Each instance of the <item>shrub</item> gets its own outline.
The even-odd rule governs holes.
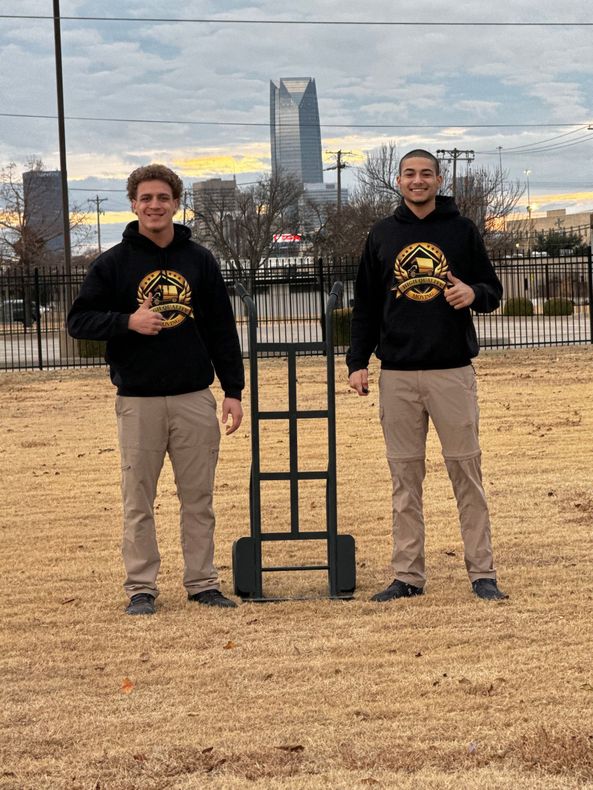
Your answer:
[[[545,301],[543,307],[543,314],[547,316],[571,316],[574,312],[574,305],[571,300],[564,298],[552,298]]]
[[[86,359],[91,358],[104,358],[106,347],[106,341],[82,339],[78,341],[79,356]]]
[[[339,346],[349,346],[351,338],[351,322],[352,308],[337,308],[333,313],[334,345]]]
[[[530,299],[523,297],[514,297],[506,300],[503,309],[502,314],[506,316],[533,316],[534,312],[533,304]]]

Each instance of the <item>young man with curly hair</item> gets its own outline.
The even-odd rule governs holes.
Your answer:
[[[160,560],[154,517],[154,501],[165,454],[170,455],[180,504],[181,539],[185,568],[183,582],[189,599],[205,605],[231,608],[237,604],[221,594],[216,568],[213,563],[215,523],[212,500],[220,437],[215,400],[209,388],[216,374],[223,388],[222,421],[229,435],[239,428],[242,418],[241,394],[244,384],[242,357],[232,309],[218,264],[210,252],[192,241],[190,229],[173,222],[184,186],[178,175],[163,165],[153,164],[136,169],[128,178],[128,196],[137,219],[125,228],[122,242],[96,258],[68,315],[68,328],[72,337],[107,341],[106,356],[113,384],[117,387],[116,410],[121,458],[124,529],[122,550],[126,576],[124,587],[130,600],[126,610],[131,615],[154,613]]]

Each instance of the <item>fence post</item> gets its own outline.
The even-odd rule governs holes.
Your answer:
[[[591,249],[590,245],[587,254],[587,286],[589,293],[589,334],[590,342],[593,343],[593,267],[591,264]]]
[[[325,311],[324,292],[324,283],[323,260],[321,257],[317,261],[318,276],[319,282],[319,289],[320,303],[319,307],[320,311],[320,318],[322,342],[326,343]],[[326,351],[324,350],[323,354],[326,355]]]
[[[41,329],[41,306],[40,295],[39,272],[37,267],[34,268],[34,282],[35,304],[37,320],[37,329],[36,333],[37,337],[38,357],[38,365],[40,370],[43,370],[42,346]]]

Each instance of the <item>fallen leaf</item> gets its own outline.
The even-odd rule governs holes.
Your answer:
[[[147,758],[145,754],[135,754],[134,756],[133,754],[133,759],[139,762],[144,762],[148,759]]]
[[[201,753],[203,754],[207,754],[212,752],[214,748],[212,745],[211,747],[207,747],[203,749]]]
[[[299,744],[295,745],[284,745],[275,747],[279,750],[281,750],[294,753],[303,752],[305,747]]]
[[[415,657],[419,658],[417,657],[422,657],[423,654],[420,651],[416,653],[415,656]]]
[[[217,768],[221,766],[226,763],[226,758],[222,758],[206,769],[206,773],[209,773],[213,771]]]
[[[479,745],[475,742],[473,741],[468,744],[467,750],[469,754],[473,754],[477,752],[478,746]]]
[[[229,649],[233,649],[237,647],[237,644],[231,640],[230,640],[224,645],[224,649],[229,650]]]
[[[456,556],[456,552],[454,551],[444,551],[445,555],[449,556],[454,557]]]
[[[458,680],[459,684],[471,684],[471,681],[468,679],[464,677]]]
[[[588,691],[593,691],[593,685],[589,683],[585,683],[580,686],[581,689]]]
[[[135,689],[135,684],[127,677],[123,680],[121,688],[121,692],[127,694],[131,693]]]
[[[187,712],[187,716],[190,717],[198,717],[202,715],[204,715],[200,712],[195,712],[189,711],[191,712]]]

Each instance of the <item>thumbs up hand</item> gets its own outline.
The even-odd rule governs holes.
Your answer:
[[[128,323],[128,328],[133,331],[137,332],[144,335],[156,335],[162,330],[163,319],[161,315],[152,311],[152,295],[149,295],[135,312],[130,315]]]
[[[451,271],[447,271],[447,277],[450,284],[445,290],[444,295],[446,300],[454,309],[458,310],[469,306],[475,301],[475,292],[472,287],[463,282],[453,275]]]

